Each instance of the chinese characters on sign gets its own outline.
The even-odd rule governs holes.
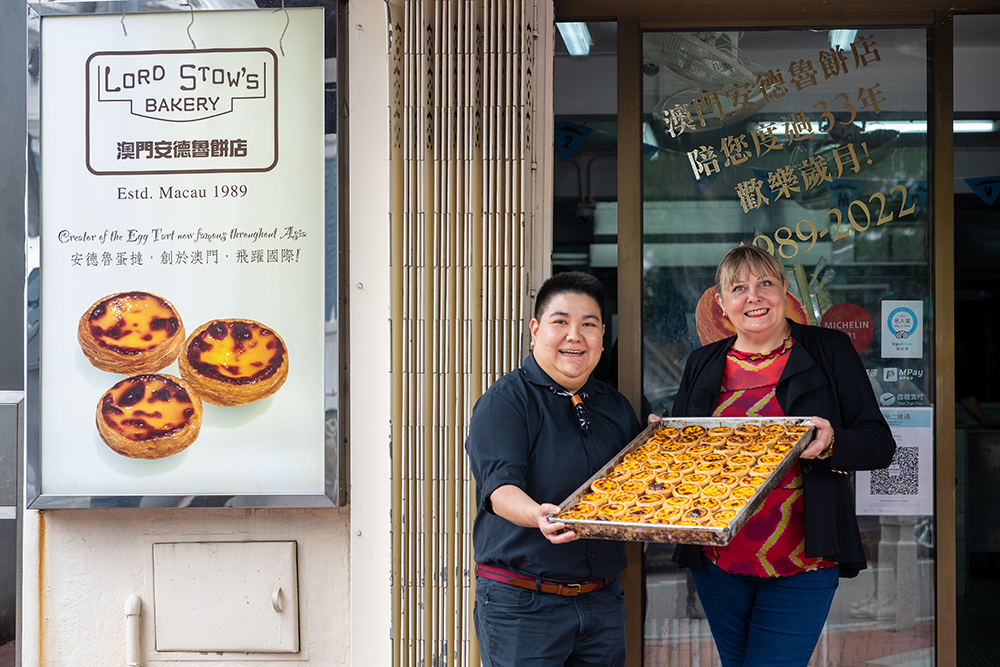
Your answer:
[[[46,18],[42,34],[41,225],[41,382],[47,403],[60,409],[43,413],[40,429],[41,494],[57,497],[322,495],[325,489],[324,324],[325,184],[323,62],[324,9],[289,8],[287,15],[255,10],[198,12],[198,48],[176,49],[190,18],[178,12],[130,14],[128,36],[123,35],[118,16],[71,15]],[[180,447],[159,446],[169,434],[184,432]]]

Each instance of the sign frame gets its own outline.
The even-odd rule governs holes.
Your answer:
[[[325,442],[315,447],[322,462],[322,485],[310,484],[308,489],[241,490],[181,489],[143,494],[131,489],[118,493],[113,487],[90,493],[47,488],[42,438],[42,398],[46,394],[42,379],[41,343],[44,326],[41,315],[41,282],[45,277],[42,248],[41,144],[42,140],[41,65],[42,32],[48,17],[121,15],[122,30],[127,32],[129,16],[154,13],[190,15],[192,26],[203,12],[237,11],[277,13],[284,10],[283,6],[256,7],[240,0],[223,0],[208,8],[168,5],[160,0],[140,0],[127,2],[118,1],[29,3],[28,26],[28,98],[26,242],[26,376],[24,482],[25,506],[30,509],[85,508],[114,508],[237,507],[243,508],[344,506],[347,501],[348,452],[342,425],[346,420],[346,372],[337,359],[345,355],[347,322],[343,286],[347,270],[344,249],[347,237],[343,208],[335,203],[342,190],[336,175],[344,171],[340,164],[346,151],[337,149],[337,88],[335,75],[344,58],[328,57],[315,65],[326,72],[321,94],[327,147],[323,159],[326,174],[313,174],[321,181],[326,180],[326,197],[335,201],[324,205],[321,182],[318,207],[325,210],[325,240],[319,265],[326,278],[319,301],[324,301],[325,341],[321,343],[322,357],[319,384],[325,385],[325,396],[315,399],[323,402],[324,422],[318,429]],[[330,41],[331,16],[335,26],[340,10],[334,0],[306,0],[292,8],[323,8],[324,14],[323,39]],[[97,177],[90,164],[88,126],[86,170]],[[197,53],[193,38],[188,53]],[[265,169],[251,170],[262,173],[275,167],[273,163]],[[189,334],[199,322],[190,322]],[[275,146],[278,123],[275,118]],[[226,168],[223,173],[240,171]],[[200,51],[220,50],[207,47]]]

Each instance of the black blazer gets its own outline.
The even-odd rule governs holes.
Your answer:
[[[880,410],[862,361],[845,333],[833,330],[799,324],[789,320],[795,342],[776,389],[776,398],[785,415],[800,417],[818,416],[829,420],[836,434],[832,457],[825,460],[802,460],[805,512],[805,556],[820,557],[840,563],[842,577],[852,577],[867,566],[856,518],[850,477],[837,471],[873,470],[888,467],[897,447],[891,432]],[[709,417],[718,403],[727,353],[735,341],[735,336],[694,350],[686,364],[672,412],[673,417]],[[681,567],[698,567],[701,546],[679,544],[673,558]]]

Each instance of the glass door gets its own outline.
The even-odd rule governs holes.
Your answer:
[[[687,358],[695,348],[735,333],[713,298],[715,267],[727,250],[742,243],[755,243],[781,261],[790,285],[786,316],[803,324],[839,330],[850,336],[897,441],[897,455],[889,469],[852,475],[857,513],[869,567],[856,578],[842,580],[811,665],[854,666],[905,654],[909,664],[932,664],[935,639],[935,560],[933,536],[933,317],[928,169],[929,31],[922,28],[859,27],[851,30],[642,31],[643,194],[643,395],[657,413],[670,411]],[[645,545],[644,665],[717,665],[718,658],[701,605],[686,570],[678,570],[671,560],[673,545]]]

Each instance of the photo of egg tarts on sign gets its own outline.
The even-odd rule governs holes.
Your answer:
[[[181,377],[190,384],[203,400],[220,406],[237,406],[257,401],[278,392],[288,376],[288,353],[283,340],[275,331],[258,322],[247,319],[218,319],[206,323],[195,329],[187,339],[178,360]]]
[[[77,338],[83,352],[92,365],[103,371],[128,375],[156,372],[170,365],[178,356],[185,338],[184,326],[178,312],[170,302],[157,295],[141,291],[131,291],[109,295],[92,304],[79,319]]]
[[[97,406],[96,423],[101,438],[111,449],[123,456],[136,459],[158,459],[168,457],[183,451],[198,438],[202,422],[202,402],[188,384],[179,378],[164,374],[144,374],[130,377],[120,381],[103,394]]]

